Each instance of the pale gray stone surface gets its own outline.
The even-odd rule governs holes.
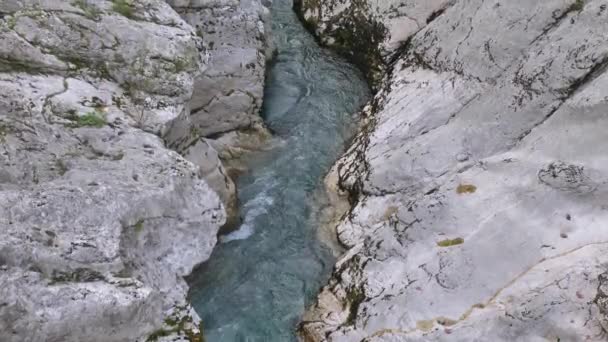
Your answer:
[[[232,216],[236,215],[236,204],[237,200],[236,195],[236,187],[223,165],[218,153],[215,148],[211,146],[210,141],[204,138],[200,138],[184,153],[184,157],[195,165],[199,166],[199,175],[204,178],[210,187],[216,191],[222,202],[226,204],[226,209],[228,212],[228,216]]]
[[[386,63],[387,73],[373,104],[367,108],[366,127],[338,165],[339,185],[357,199],[350,212],[337,227],[339,240],[350,249],[337,264],[333,277],[304,321],[302,332],[311,341],[605,341],[607,331],[605,298],[608,207],[608,162],[602,149],[608,142],[605,130],[608,107],[608,4],[602,0],[574,1],[450,1],[444,12],[419,29]],[[391,19],[375,14],[372,19],[384,23],[391,37],[408,35],[389,25]],[[365,2],[376,9],[376,1]]]
[[[273,55],[269,40],[270,26],[269,9],[259,0],[236,1],[232,0],[211,1],[205,0],[173,0],[169,2],[196,31],[206,45],[205,57],[209,67],[195,79],[194,92],[191,103],[191,118],[193,126],[202,137],[217,137],[221,134],[251,128],[254,124],[262,122],[258,112],[262,107],[266,62]]]
[[[360,67],[365,73],[373,88],[378,88],[386,69],[385,64],[392,59],[395,54],[407,44],[409,38],[426,26],[427,22],[439,15],[455,2],[452,0],[429,0],[425,1],[411,0],[354,1],[346,0],[329,0],[325,1],[307,0],[294,0],[295,7],[306,24],[314,31],[321,43],[336,49]]]
[[[234,169],[235,161],[242,154],[234,154],[235,149],[247,152],[258,149],[264,144],[267,133],[259,113],[262,106],[265,77],[266,63],[272,56],[269,10],[270,1],[254,0],[241,1],[231,0],[169,0],[168,2],[194,29],[202,41],[201,58],[206,64],[206,68],[194,78],[193,92],[189,106],[190,110],[187,124],[180,122],[174,125],[167,135],[173,147],[187,156],[189,160],[197,160],[216,165],[214,170],[205,171],[204,176],[211,186],[220,196],[227,209],[231,221],[236,219],[236,192],[231,173],[236,173]],[[212,157],[203,157],[201,153]]]
[[[338,0],[320,1],[308,0],[298,0],[294,2],[302,4],[302,14],[307,21],[317,22],[315,33],[326,43],[333,45],[340,39],[335,36],[336,32],[343,29],[342,25],[348,26],[354,17],[371,22],[380,22],[384,28],[384,40],[377,42],[385,54],[390,54],[412,35],[426,26],[428,20],[442,11],[454,1],[447,0],[430,0],[426,1],[408,0],[364,1],[359,2]]]
[[[228,180],[219,178],[217,172],[223,170],[217,154],[197,133],[190,116],[190,103],[197,78],[209,68],[205,44],[188,23],[164,1],[152,0],[126,2],[97,0],[81,1],[28,1],[4,0],[0,5],[0,341],[142,341],[154,333],[184,340],[198,334],[198,318],[185,302],[187,287],[183,279],[195,266],[208,258],[215,243],[217,231],[226,219],[225,209],[214,189],[233,184]],[[168,148],[184,142],[192,143],[193,149],[184,152],[185,158]],[[218,73],[222,64],[213,65]]]

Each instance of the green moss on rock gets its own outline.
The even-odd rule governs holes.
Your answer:
[[[346,321],[346,325],[354,325],[358,314],[360,305],[362,304],[365,299],[365,296],[363,290],[359,288],[353,288],[347,291],[347,300],[349,304],[349,314]]]
[[[335,41],[332,45],[341,54],[350,60],[363,71],[370,84],[373,88],[377,89],[381,82],[384,72],[384,64],[380,48],[380,45],[384,40],[387,30],[381,23],[366,17],[358,11],[346,16],[349,18],[342,19],[340,25],[333,25],[339,28],[330,34],[334,37]]]
[[[137,221],[134,226],[135,231],[138,233],[142,232],[144,228],[144,221],[145,220],[141,219]]]
[[[91,282],[103,280],[105,279],[103,275],[99,272],[91,269],[83,268],[78,268],[72,271],[66,271],[54,270],[51,276],[51,280],[50,285],[59,283],[74,282]]]
[[[165,327],[157,330],[150,334],[146,341],[151,342],[158,341],[162,337],[177,335],[185,337],[188,342],[205,342],[202,323],[198,325],[198,332],[191,328],[193,321],[192,316],[187,315],[180,318],[172,316],[165,319],[164,323]]]
[[[72,127],[93,127],[100,128],[106,126],[107,122],[104,116],[100,113],[96,111],[92,111],[84,115],[72,117],[73,122]]]
[[[0,122],[0,143],[4,143],[6,142],[6,138],[9,132],[10,132],[10,128],[6,125]]]
[[[120,14],[125,17],[129,18],[133,18],[134,16],[134,9],[132,1],[128,0],[112,0],[112,10]]]
[[[90,19],[95,20],[99,19],[100,13],[101,15],[102,11],[92,4],[91,4],[86,0],[73,0],[72,5],[77,7],[81,9],[84,13],[85,16]]]
[[[572,4],[569,9],[568,12],[578,11],[579,13],[583,9],[585,4],[584,0],[576,0],[575,3]]]
[[[319,24],[323,17],[323,7],[331,7],[331,5],[323,4],[318,0],[295,0],[294,7],[307,29],[317,36],[322,44],[330,47],[349,60],[363,71],[371,86],[377,90],[381,83],[385,70],[385,64],[382,55],[381,45],[388,33],[388,29],[381,23],[369,15],[370,11],[365,1],[353,1],[349,7],[336,16],[323,23],[327,26],[322,31]]]

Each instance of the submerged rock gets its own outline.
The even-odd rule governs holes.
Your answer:
[[[334,275],[303,322],[301,332],[309,341],[382,341],[477,340],[505,341],[558,340],[563,341],[604,340],[606,332],[604,292],[608,238],[608,211],[604,202],[608,195],[608,165],[599,147],[608,144],[604,129],[608,107],[608,39],[608,12],[604,0],[511,1],[389,1],[378,4],[367,1],[299,1],[301,14],[325,43],[348,49],[356,42],[344,42],[353,28],[380,27],[382,34],[369,49],[378,56],[372,64],[365,49],[349,49],[349,54],[367,61],[367,67],[383,71],[377,95],[369,108],[363,131],[337,165],[339,176],[335,188],[350,191],[352,208],[337,227],[338,238],[349,249],[335,267]],[[368,26],[357,24],[365,18]]]

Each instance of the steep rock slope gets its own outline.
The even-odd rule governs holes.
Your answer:
[[[608,163],[600,147],[608,143],[603,127],[608,119],[608,4],[603,0],[500,1],[466,0],[444,2],[400,1],[404,16],[416,19],[420,26],[392,26],[393,19],[375,1],[300,2],[302,14],[329,45],[339,41],[336,33],[356,26],[362,16],[349,14],[353,8],[367,8],[364,17],[385,32],[374,48],[382,52],[379,64],[386,73],[373,103],[365,110],[368,116],[362,133],[328,178],[331,187],[345,191],[353,207],[336,228],[340,241],[350,249],[336,266],[335,273],[302,325],[303,336],[313,341],[426,341],[430,340],[483,341],[601,341],[606,337],[606,252],[608,248],[608,207]],[[360,49],[349,52],[363,59],[366,51]],[[395,39],[403,44],[395,49]]]
[[[266,63],[272,56],[272,48],[269,38],[270,30],[269,5],[271,1],[251,0],[244,1],[234,0],[171,0],[167,2],[194,28],[206,47],[203,57],[209,66],[194,79],[194,90],[191,103],[190,123],[187,127],[196,137],[194,142],[191,137],[178,141],[172,146],[185,154],[188,159],[199,164],[207,164],[206,177],[209,183],[218,193],[227,207],[230,216],[234,216],[236,209],[236,194],[231,175],[239,172],[241,167],[237,160],[246,152],[261,148],[269,134],[263,125],[259,112],[262,106],[265,77]],[[176,127],[178,136],[185,136],[182,131],[184,127]],[[204,160],[197,156],[205,155]]]
[[[125,1],[120,0],[28,1],[6,0],[0,4],[0,226],[0,341],[133,341],[179,335],[193,341],[199,339],[196,316],[185,302],[187,287],[182,277],[190,273],[195,265],[207,259],[216,241],[216,233],[227,217],[216,184],[208,184],[221,167],[218,154],[204,144],[190,109],[194,87],[201,73],[209,73],[208,49],[192,27],[163,0]],[[166,147],[176,148],[194,163]],[[219,63],[214,65],[215,72],[221,72]]]
[[[369,1],[333,0],[326,1],[304,0],[294,0],[294,6],[304,21],[320,40],[322,44],[328,45],[351,58],[355,63],[365,71],[372,86],[378,86],[386,72],[385,61],[395,53],[409,37],[424,27],[427,23],[440,14],[451,4],[454,0],[403,1],[399,0]]]

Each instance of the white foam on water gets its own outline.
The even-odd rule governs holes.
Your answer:
[[[242,224],[239,228],[239,229],[226,235],[222,236],[220,236],[219,241],[220,239],[220,243],[226,243],[237,240],[245,240],[251,236],[253,235],[254,231],[253,226],[248,224]]]
[[[246,213],[244,221],[238,229],[230,233],[219,238],[221,243],[227,243],[231,241],[248,239],[255,231],[254,227],[255,219],[260,216],[268,213],[268,208],[274,204],[274,199],[268,195],[268,190],[262,192],[246,203],[243,208]]]

